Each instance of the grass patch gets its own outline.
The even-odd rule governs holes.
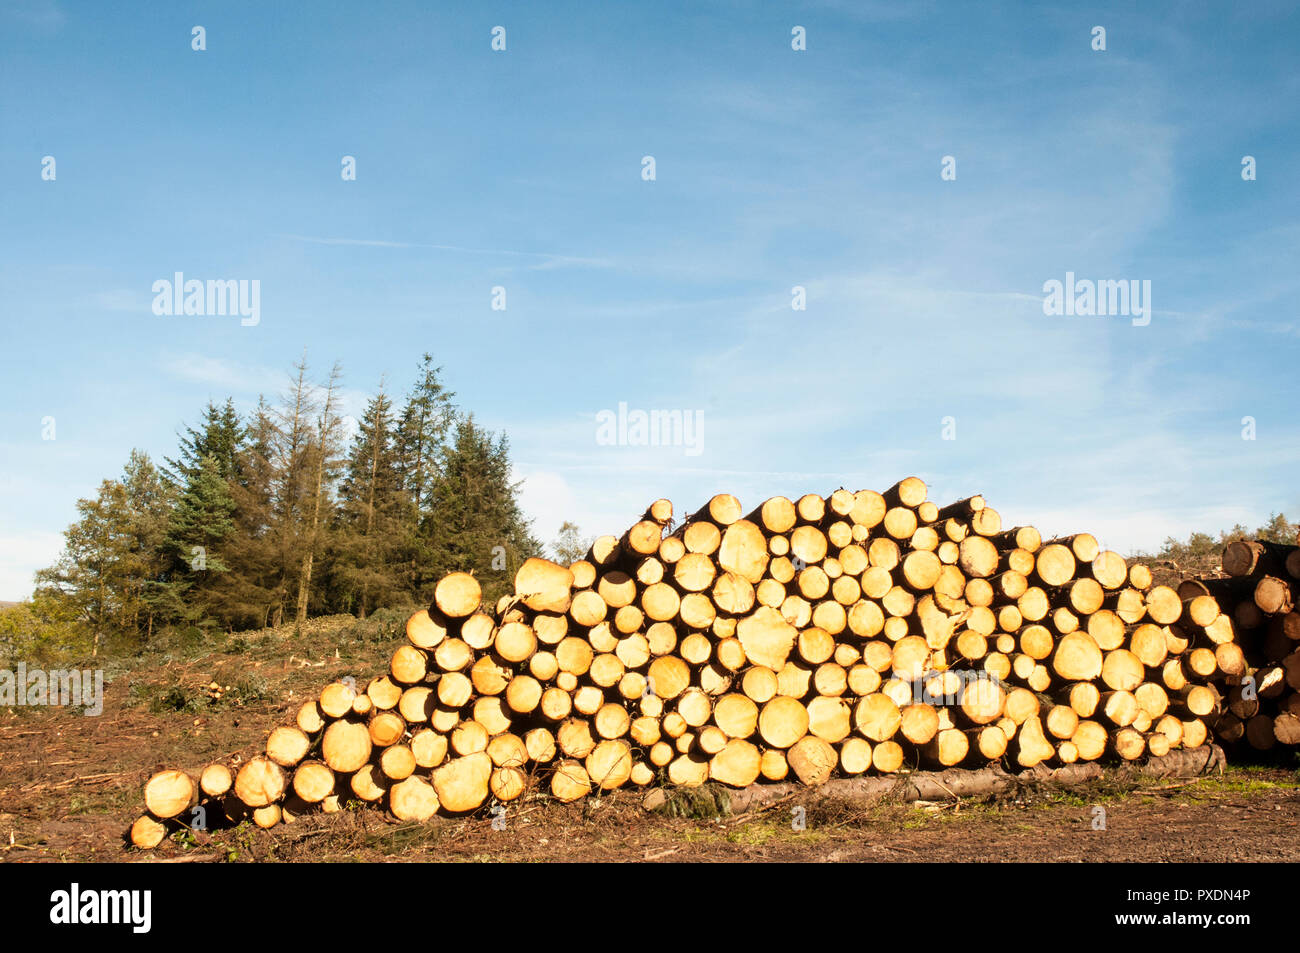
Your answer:
[[[446,827],[439,825],[409,823],[392,827],[366,835],[363,839],[365,846],[379,851],[387,855],[399,854],[414,849],[426,849],[434,847],[442,837]]]

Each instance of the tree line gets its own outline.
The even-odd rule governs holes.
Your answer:
[[[1295,546],[1300,540],[1300,524],[1290,522],[1284,514],[1274,513],[1264,525],[1257,527],[1253,532],[1240,522],[1229,529],[1218,533],[1192,532],[1185,541],[1168,536],[1156,553],[1138,552],[1131,554],[1130,558],[1151,562],[1169,562],[1186,574],[1210,573],[1218,570],[1220,557],[1228,543],[1238,540],[1255,539]]]
[[[456,406],[429,354],[425,354],[410,392],[396,400],[381,382],[350,435],[341,412],[341,371],[337,363],[320,383],[311,379],[305,357],[295,364],[285,391],[274,404],[261,397],[252,412],[240,415],[231,399],[209,403],[197,425],[184,427],[175,456],[156,463],[140,450],[132,451],[120,479],[103,480],[95,496],[77,502],[78,519],[65,532],[65,549],[55,565],[37,573],[35,596],[25,609],[58,630],[75,621],[90,632],[95,652],[107,637],[124,646],[148,646],[160,630],[182,626],[232,631],[303,621],[312,615],[342,612],[364,617],[378,608],[428,604],[437,578],[456,569],[475,573],[489,597],[506,591],[519,562],[542,551],[518,505],[519,483],[511,483],[508,438],[487,432]]]

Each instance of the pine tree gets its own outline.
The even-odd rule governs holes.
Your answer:
[[[523,560],[538,553],[541,549],[518,505],[517,495],[521,482],[511,483],[507,438],[503,434],[495,441],[468,416],[457,422],[454,442],[448,449],[441,471],[431,490],[432,554],[437,577],[449,571],[468,571],[478,576],[488,598],[507,590],[515,570]]]
[[[247,434],[230,397],[220,409],[212,401],[206,406],[203,427],[198,430],[188,426],[180,440],[178,459],[167,458],[163,476],[174,486],[184,486],[196,476],[203,456],[211,456],[216,459],[220,475],[227,480],[236,480],[239,455]]]
[[[395,445],[395,425],[391,403],[381,382],[379,393],[369,401],[347,458],[344,476],[340,485],[336,544],[333,556],[336,606],[347,611],[355,611],[363,619],[375,607],[405,602],[400,571],[404,510],[404,499]]]
[[[164,547],[170,558],[172,592],[184,597],[189,610],[186,614],[194,621],[202,620],[212,607],[208,594],[215,588],[215,578],[230,571],[221,551],[224,542],[235,528],[233,516],[235,508],[229,485],[221,473],[222,463],[210,454],[200,460],[198,469],[178,498],[169,522]]]
[[[277,475],[274,457],[278,434],[271,407],[260,399],[246,426],[247,439],[237,461],[239,478],[231,484],[231,496],[235,504],[234,529],[227,539],[224,550],[232,571],[216,579],[211,602],[230,626],[264,627],[274,622],[289,598],[284,562],[276,522],[275,492]]]
[[[448,434],[455,421],[456,412],[451,400],[456,395],[444,388],[438,377],[443,368],[433,366],[431,354],[425,353],[421,362],[419,378],[404,407],[397,435],[397,449],[402,480],[417,519],[427,513],[427,494],[437,477]]]
[[[433,528],[430,519],[431,507],[431,490],[439,476],[449,434],[456,420],[456,410],[451,401],[455,394],[445,389],[439,379],[441,367],[434,367],[431,355],[424,353],[416,384],[408,396],[398,424],[395,442],[397,462],[404,498],[404,509],[400,546],[405,588],[411,599],[422,601],[437,577],[432,565],[434,557]]]

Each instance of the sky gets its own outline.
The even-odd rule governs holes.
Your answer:
[[[508,438],[525,511],[544,542],[570,519],[588,534],[620,532],[659,496],[688,513],[724,490],[755,506],[769,496],[886,486],[919,475],[940,503],[981,492],[1009,526],[1031,523],[1047,534],[1088,531],[1119,552],[1158,548],[1163,538],[1300,515],[1300,266],[1300,9],[1294,3],[649,3],[147,3],[0,0],[0,601],[27,597],[34,571],[55,561],[77,500],[120,473],[133,447],[161,460],[209,401],[231,397],[242,411],[279,394],[303,350],[317,380],[342,363],[347,411],[356,415],[381,380],[401,395],[428,351],[463,409]],[[155,314],[155,281],[257,280],[257,322],[230,314]],[[1049,283],[1067,277],[1150,287],[1149,323],[1134,315],[1045,314]],[[697,425],[690,445],[636,445],[599,429],[619,409],[681,413]]]

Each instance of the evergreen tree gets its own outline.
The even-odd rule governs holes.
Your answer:
[[[412,599],[422,599],[437,577],[432,565],[434,558],[433,527],[430,521],[432,506],[431,491],[440,473],[448,436],[456,418],[456,411],[451,401],[455,394],[445,389],[439,379],[441,367],[434,367],[431,355],[424,353],[416,384],[408,396],[399,421],[395,438],[396,464],[401,480],[404,502],[401,545],[404,585]]]
[[[247,434],[231,398],[227,398],[225,404],[219,408],[211,401],[207,406],[202,427],[199,431],[187,425],[180,439],[180,448],[177,459],[168,458],[164,476],[174,486],[184,486],[196,477],[203,457],[210,456],[216,459],[220,475],[227,480],[236,480],[239,455]]]
[[[364,618],[374,607],[404,602],[401,566],[405,508],[391,401],[381,386],[378,394],[369,401],[349,453],[339,491],[336,544],[333,555],[336,606]]]
[[[278,481],[274,457],[278,434],[271,407],[260,399],[246,426],[247,439],[237,461],[239,477],[230,487],[235,506],[233,531],[227,539],[224,551],[233,571],[217,578],[212,596],[220,615],[232,626],[264,627],[273,623],[288,601],[289,593],[277,526],[274,493]]]
[[[519,507],[517,497],[521,482],[511,483],[507,438],[503,434],[495,441],[468,416],[458,420],[454,441],[447,451],[441,471],[431,490],[432,550],[435,577],[456,570],[475,573],[489,598],[506,590],[514,572],[523,560],[538,553],[541,549]],[[505,567],[495,569],[492,562],[504,551]]]
[[[201,458],[198,469],[179,496],[172,512],[163,546],[170,559],[172,592],[184,597],[189,609],[188,615],[197,620],[203,618],[211,607],[208,595],[215,587],[214,578],[231,570],[222,555],[221,546],[235,528],[233,516],[236,507],[227,482],[221,473],[222,463],[215,457],[209,455]]]

